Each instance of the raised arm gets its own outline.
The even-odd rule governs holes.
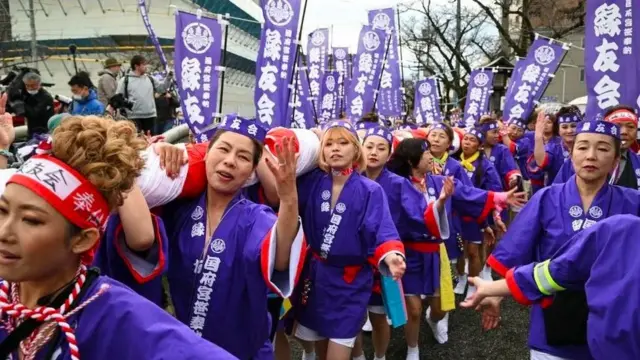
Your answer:
[[[154,244],[156,231],[154,229],[151,213],[142,193],[139,186],[135,185],[127,195],[122,206],[117,209],[125,236],[125,241],[127,245],[131,250],[140,252],[149,250]]]

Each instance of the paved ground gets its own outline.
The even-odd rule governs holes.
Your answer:
[[[480,325],[480,316],[475,311],[464,309],[457,309],[450,315],[449,330],[449,343],[442,345],[437,344],[431,335],[431,331],[425,321],[422,327],[420,340],[421,348],[421,359],[464,360],[525,360],[529,359],[526,343],[528,331],[528,309],[509,299],[503,302],[502,324],[498,329],[488,332],[482,332]],[[392,331],[392,340],[387,355],[387,360],[404,360],[406,355],[406,348],[402,328]],[[368,359],[373,359],[373,351],[371,345],[370,336],[365,336],[365,351]],[[293,360],[301,359],[300,348],[295,347]]]

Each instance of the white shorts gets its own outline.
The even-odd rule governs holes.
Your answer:
[[[530,352],[530,359],[533,360],[570,360],[568,359],[559,357],[549,354],[535,350],[531,349]]]
[[[300,339],[306,341],[312,341],[312,342],[325,340],[326,338],[321,336],[314,330],[308,328],[298,323],[296,329],[295,336]],[[330,341],[349,348],[353,348],[356,340],[356,336],[352,338],[344,339],[337,339],[332,338],[328,340]]]
[[[368,311],[371,313],[383,315],[386,315],[386,310],[385,312],[384,306],[380,306],[370,305],[368,307]]]

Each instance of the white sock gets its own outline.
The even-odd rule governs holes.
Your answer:
[[[316,356],[315,352],[307,353],[304,351],[303,350],[303,355],[302,360],[316,360]]]
[[[381,357],[379,357],[375,356],[375,360],[386,360],[386,356],[384,355]]]
[[[354,360],[366,360],[366,358],[364,354],[356,357],[351,358]]]
[[[418,354],[419,352],[419,347],[417,346],[415,347],[408,347],[407,352],[408,356],[410,354]]]

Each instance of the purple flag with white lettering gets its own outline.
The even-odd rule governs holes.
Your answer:
[[[265,22],[262,28],[260,40],[260,45],[256,62],[256,84],[254,96],[256,107],[256,118],[267,128],[282,126],[287,128],[290,124],[291,118],[287,117],[290,94],[289,85],[293,76],[296,48],[300,10],[300,0],[261,0],[261,6]]]
[[[533,43],[528,50],[527,56],[519,61],[517,65],[518,71],[514,71],[511,78],[509,96],[505,98],[505,104],[503,114],[503,119],[507,121],[514,119],[528,119],[534,108],[535,103],[538,101],[545,91],[566,53],[567,49],[566,45],[549,39],[538,38]]]
[[[155,48],[157,54],[164,69],[166,70],[168,66],[168,62],[161,46],[149,19],[148,13],[146,7],[146,0],[138,0],[138,5],[141,16],[146,29],[148,33],[149,38]]]
[[[382,68],[386,43],[386,33],[382,30],[374,30],[371,26],[367,25],[362,27],[359,38],[358,53],[354,60],[353,77],[346,91],[347,96],[346,113],[347,117],[353,121],[359,121],[364,114],[374,111],[375,94],[380,76],[382,72]]]
[[[324,28],[322,29],[318,29],[309,34],[309,37],[307,45],[307,60],[308,76],[311,96],[315,98],[316,111],[318,108],[318,99],[320,92],[322,74],[329,69],[329,59],[328,55],[329,47],[329,29]]]
[[[295,73],[294,83],[292,85],[298,91],[291,91],[291,100],[289,104],[289,111],[287,116],[291,121],[291,128],[309,129],[315,126],[315,121],[311,99],[312,99],[309,94],[309,85],[305,67],[303,67],[302,55],[300,55]]]
[[[640,59],[640,34],[638,24],[640,24],[640,3],[636,0],[620,0],[598,1],[591,0],[587,2],[585,32],[585,77],[588,96],[586,111],[587,117],[602,115],[606,108],[620,104],[640,108]],[[634,22],[636,26],[634,32],[633,26]]]
[[[350,66],[349,58],[348,47],[333,47],[333,55],[334,69],[339,73],[340,77],[338,83],[338,116],[344,110],[345,98],[345,81],[348,76],[347,74],[350,72],[349,66]]]
[[[415,85],[414,114],[417,124],[431,124],[442,121],[442,115],[440,107],[440,100],[438,79],[434,77],[418,81]]]
[[[397,117],[401,116],[403,111],[401,86],[402,88],[402,81],[400,68],[398,39],[395,12],[393,8],[373,10],[368,12],[369,23],[373,29],[380,29],[385,31],[387,36],[391,36],[386,62],[380,80],[378,99],[377,104],[380,114],[386,117]]]
[[[318,117],[320,122],[323,123],[329,120],[337,119],[338,115],[338,98],[339,88],[338,84],[340,77],[339,71],[328,71],[323,74],[321,85],[321,92],[319,98],[319,106],[318,104],[319,112]]]
[[[481,116],[489,112],[489,105],[490,95],[493,91],[493,79],[494,73],[492,68],[485,69],[476,69],[471,72],[469,81],[465,107],[463,120],[464,118],[465,127],[471,127],[475,125]]]
[[[198,142],[208,141],[208,137],[204,133],[212,126],[214,117],[217,115],[218,87],[220,71],[220,62],[222,39],[222,27],[216,19],[201,17],[188,13],[179,11],[176,16],[176,28],[174,62],[176,81],[181,101],[181,106],[185,120]]]

